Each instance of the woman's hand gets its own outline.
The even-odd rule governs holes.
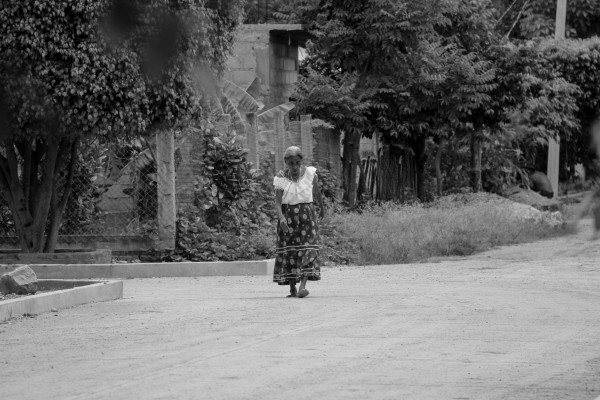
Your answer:
[[[290,230],[288,226],[286,220],[285,222],[285,218],[283,218],[279,220],[279,226],[281,230],[285,233],[289,233]]]

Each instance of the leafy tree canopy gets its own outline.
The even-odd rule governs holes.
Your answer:
[[[117,0],[83,1],[47,0],[32,2],[6,0],[0,12],[0,77],[2,88],[7,94],[11,119],[10,130],[3,132],[4,139],[18,136],[28,138],[53,136],[60,137],[90,134],[98,136],[144,133],[157,124],[175,122],[188,116],[198,105],[198,94],[193,89],[194,72],[201,68],[217,73],[221,71],[233,36],[232,30],[242,14],[231,2],[180,1],[154,0],[149,2]]]
[[[596,37],[591,39],[562,41],[552,40],[545,40],[538,43],[538,48],[543,57],[548,60],[564,79],[578,88],[573,102],[576,107],[575,115],[579,125],[569,139],[562,142],[563,161],[572,167],[576,163],[583,163],[588,166],[595,156],[590,147],[589,130],[595,120],[600,117],[600,38]],[[569,104],[569,99],[558,99],[565,105]],[[573,168],[569,168],[573,174]]]
[[[204,77],[222,72],[233,37],[233,30],[242,17],[242,0],[227,1],[213,0],[80,0],[39,0],[35,1],[5,0],[0,9],[0,90],[3,100],[0,122],[0,185],[3,195],[11,209],[23,249],[27,251],[41,251],[44,244],[42,239],[47,232],[46,250],[51,252],[62,212],[68,196],[79,138],[94,137],[108,142],[124,137],[145,134],[186,120],[202,110],[201,102],[211,80]],[[58,179],[65,167],[69,172],[61,196],[58,192]]]

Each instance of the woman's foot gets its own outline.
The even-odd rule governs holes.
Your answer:
[[[296,287],[294,286],[292,287],[290,287],[290,294],[287,296],[285,297],[297,297],[298,293]]]
[[[305,289],[300,289],[298,293],[297,292],[297,297],[300,298],[301,298],[305,297],[309,295],[309,291]]]

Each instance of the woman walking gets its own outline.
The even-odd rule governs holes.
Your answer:
[[[319,262],[318,258],[320,245],[318,224],[314,201],[319,205],[321,218],[325,217],[325,209],[319,186],[315,167],[303,165],[303,157],[300,148],[292,146],[287,148],[284,155],[285,170],[279,172],[274,179],[275,193],[275,201],[278,218],[276,255],[273,280],[280,285],[290,285],[290,294],[286,297],[305,297],[310,293],[306,289],[307,280],[316,281],[321,279]],[[300,288],[296,289],[296,282],[300,282]]]

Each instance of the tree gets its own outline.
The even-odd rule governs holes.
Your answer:
[[[165,0],[83,0],[75,2],[66,0],[40,0],[33,2],[6,0],[0,9],[0,89],[4,102],[1,106],[0,130],[0,189],[10,208],[23,252],[54,251],[62,215],[70,193],[78,146],[81,141],[93,136],[106,143],[118,138],[150,134],[185,121],[202,111],[203,88],[197,82],[210,82],[204,76],[221,72],[233,38],[233,30],[241,18],[242,1],[190,0],[176,2]]]
[[[578,88],[574,102],[576,106],[575,117],[578,123],[578,127],[569,131],[573,134],[565,137],[561,136],[561,173],[563,178],[573,177],[575,164],[582,163],[589,169],[595,156],[594,152],[590,148],[590,141],[589,130],[595,120],[600,117],[600,50],[600,38],[596,37],[583,40],[574,39],[565,41],[550,39],[541,41],[537,47],[540,53],[561,76],[565,80]],[[566,101],[562,98],[561,103]]]
[[[497,20],[488,0],[437,2],[436,13],[420,13],[417,3],[384,9],[388,2],[356,3],[353,9],[347,1],[344,5],[329,3],[330,8],[322,11],[328,18],[314,32],[316,39],[299,84],[300,110],[305,110],[334,123],[346,136],[344,144],[344,177],[349,202],[351,206],[358,161],[357,149],[361,135],[379,134],[388,149],[379,156],[378,180],[391,190],[377,190],[381,199],[391,199],[404,191],[393,186],[402,184],[400,177],[388,173],[384,166],[398,164],[409,155],[414,161],[414,175],[410,180],[415,183],[417,197],[424,199],[425,166],[431,143],[436,143],[438,165],[437,178],[441,182],[441,151],[446,140],[468,141],[471,147],[470,172],[471,185],[475,191],[482,189],[483,151],[494,152],[494,143],[505,143],[524,137],[506,130],[517,122],[528,125],[527,136],[533,142],[560,135],[566,139],[576,125],[573,115],[575,108],[573,96],[577,88],[564,80],[534,45],[510,46],[493,32]],[[405,35],[395,28],[403,9],[410,10],[404,25],[411,28],[420,20],[418,31],[411,30]],[[374,27],[363,26],[360,22],[380,12]],[[417,2],[422,7],[433,7],[433,3]],[[385,46],[395,47],[389,53]],[[387,19],[392,9],[394,18]],[[320,21],[314,16],[308,20]]]
[[[350,92],[344,99],[353,99],[345,103],[348,107],[334,121],[339,129],[345,133],[344,144],[343,164],[346,198],[350,207],[354,207],[356,202],[357,186],[356,178],[359,161],[359,143],[362,135],[369,136],[378,129],[377,111],[387,107],[375,99],[376,93],[388,93],[392,90],[389,84],[390,79],[408,72],[408,67],[415,58],[419,46],[429,35],[433,34],[435,25],[445,23],[441,11],[445,6],[445,2],[436,0],[404,1],[380,0],[358,1],[322,0],[318,6],[309,10],[304,18],[309,22],[307,26],[316,38],[310,51],[310,59],[319,64],[314,69],[322,68],[331,73],[333,79]]]
[[[393,157],[393,160],[379,159],[382,165],[397,165],[403,155],[392,149],[408,149],[416,161],[414,180],[418,197],[423,198],[424,169],[426,157],[426,143],[429,137],[438,140],[450,137],[457,131],[472,131],[481,125],[501,117],[492,118],[487,106],[492,99],[489,94],[494,88],[494,66],[484,57],[483,50],[495,40],[490,27],[492,18],[486,2],[419,2],[394,6],[391,18],[382,7],[390,2],[370,2],[360,14],[356,9],[346,10],[349,15],[356,15],[357,22],[348,18],[339,5],[334,5],[327,31],[316,31],[316,47],[325,45],[326,51],[317,52],[309,61],[314,70],[329,76],[331,81],[324,84],[310,75],[306,81],[304,92],[328,100],[312,110],[324,114],[322,110],[327,109],[338,127],[346,133],[344,160],[347,186],[349,195],[356,174],[351,167],[357,156],[346,156],[357,149],[360,134],[368,136],[376,132],[381,134],[390,151],[384,152],[382,158]],[[360,23],[368,20],[369,13],[380,22],[379,31]],[[385,186],[402,184],[399,177],[385,176]],[[339,12],[345,20],[341,21],[334,20],[335,12]],[[394,194],[403,193],[400,188],[388,191]],[[332,57],[332,49],[338,52],[338,59]],[[385,174],[384,168],[378,168],[378,174]],[[407,33],[394,24],[404,25]],[[434,8],[435,12],[426,12],[422,9]],[[384,190],[377,192],[386,199]],[[406,20],[400,21],[404,11]],[[344,62],[351,67],[342,68]],[[369,37],[363,40],[361,34]]]
[[[488,55],[497,68],[498,87],[491,96],[497,101],[506,103],[507,119],[498,126],[498,135],[487,142],[494,147],[489,149],[486,174],[484,185],[487,189],[500,192],[508,185],[517,183],[515,175],[534,168],[545,168],[545,156],[548,139],[560,138],[561,142],[568,142],[579,127],[577,116],[577,98],[579,90],[577,86],[567,81],[535,42],[514,44],[509,42],[489,49]],[[528,179],[525,175],[520,177],[521,183],[528,184]]]

